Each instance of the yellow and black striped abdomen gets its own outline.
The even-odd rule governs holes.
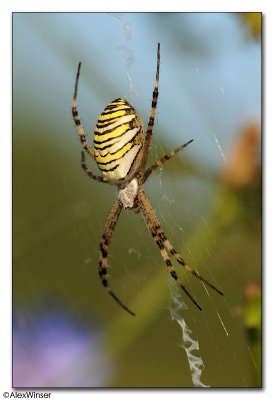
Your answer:
[[[120,98],[110,102],[98,119],[94,133],[94,138],[95,158],[105,180],[113,183],[120,181],[131,179],[139,167],[141,159],[144,140],[144,133],[141,120],[134,108],[124,99]]]

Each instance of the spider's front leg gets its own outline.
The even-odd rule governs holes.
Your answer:
[[[209,287],[214,290],[221,295],[225,295],[222,292],[207,280],[201,276],[187,264],[186,263],[180,254],[176,251],[172,245],[166,237],[159,225],[156,230],[159,236],[168,252],[170,252],[177,262],[185,268],[185,270],[189,272],[194,276],[204,283]]]
[[[125,310],[130,314],[134,316],[136,314],[128,308],[128,307],[124,305],[116,295],[111,288],[108,283],[107,276],[107,266],[108,248],[111,242],[112,237],[123,206],[122,202],[118,199],[117,199],[108,217],[105,225],[103,234],[102,239],[100,243],[100,247],[99,270],[99,275],[101,279],[103,285],[107,291],[121,307]]]
[[[153,209],[149,200],[146,195],[141,188],[138,192],[138,202],[139,208],[145,220],[147,227],[153,238],[160,251],[162,257],[166,265],[169,272],[172,277],[181,288],[200,311],[202,310],[200,306],[182,283],[173,267],[161,237],[158,232],[158,228],[160,228],[160,224]]]
[[[188,266],[180,255],[173,247],[166,237],[160,226],[160,224],[154,211],[149,200],[146,195],[141,188],[138,192],[138,203],[140,210],[142,213],[147,225],[147,227],[151,234],[160,251],[162,257],[171,275],[192,301],[196,305],[199,310],[201,310],[201,308],[179,279],[175,270],[172,266],[170,259],[168,255],[168,252],[174,257],[176,261],[184,267],[187,272],[189,272],[208,286],[217,292],[221,295],[223,295],[223,293],[208,281]]]

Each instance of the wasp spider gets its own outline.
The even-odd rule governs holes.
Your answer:
[[[197,278],[223,296],[223,293],[187,265],[179,253],[174,249],[161,228],[159,221],[147,196],[141,187],[146,181],[153,171],[160,167],[188,145],[194,140],[190,140],[166,155],[146,169],[148,154],[153,131],[155,114],[157,104],[160,60],[160,44],[158,44],[157,57],[156,77],[147,129],[145,135],[141,119],[133,107],[124,98],[119,98],[109,103],[98,119],[94,133],[94,149],[87,144],[86,137],[77,112],[76,103],[78,85],[81,63],[79,63],[75,84],[72,108],[72,114],[80,139],[83,148],[88,155],[96,161],[102,175],[97,177],[86,165],[84,151],[82,153],[81,166],[85,173],[92,179],[96,181],[116,185],[118,189],[118,196],[107,219],[100,244],[99,275],[103,285],[107,291],[122,308],[132,315],[136,315],[128,307],[121,302],[108,284],[107,266],[108,249],[118,220],[122,209],[132,209],[137,213],[141,213],[148,229],[152,236],[171,275],[195,305],[201,310],[200,306],[182,283],[172,265],[169,256],[169,252],[180,265]]]

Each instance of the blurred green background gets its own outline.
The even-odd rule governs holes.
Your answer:
[[[110,250],[110,282],[116,293],[138,315],[132,319],[105,293],[98,276],[99,243],[106,218],[116,196],[114,186],[97,184],[86,177],[80,167],[81,146],[71,117],[71,103],[78,62],[83,61],[78,94],[78,110],[90,144],[98,116],[109,102],[118,97],[126,97],[147,124],[155,75],[157,42],[161,42],[160,93],[150,163],[191,138],[195,142],[150,178],[144,186],[166,234],[190,265],[224,292],[224,297],[206,290],[200,282],[185,274],[178,264],[174,266],[203,309],[202,313],[181,294],[188,307],[182,314],[195,340],[199,341],[199,354],[205,362],[201,382],[212,387],[256,387],[261,385],[261,188],[260,145],[261,91],[261,15],[257,13],[234,14],[230,13],[132,13],[128,14],[66,13],[14,13],[13,18],[13,344],[13,385],[19,387],[193,387],[187,356],[181,346],[181,330],[170,315],[170,280],[161,257],[140,216],[124,210],[119,221]],[[89,166],[96,172],[97,166],[91,161]]]

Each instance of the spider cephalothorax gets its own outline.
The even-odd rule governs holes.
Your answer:
[[[181,256],[176,251],[166,237],[149,200],[144,191],[141,187],[153,171],[161,166],[178,152],[190,144],[193,140],[188,141],[173,151],[165,155],[155,163],[146,169],[147,158],[153,131],[155,113],[157,104],[160,60],[160,45],[158,42],[157,57],[156,78],[147,130],[145,135],[141,119],[133,107],[122,97],[109,103],[98,119],[94,133],[94,149],[87,144],[86,137],[77,112],[76,103],[77,92],[81,63],[79,63],[75,84],[72,109],[72,114],[83,148],[96,162],[102,174],[101,176],[94,175],[85,162],[84,150],[82,153],[82,168],[87,175],[94,180],[118,186],[118,195],[110,213],[109,213],[100,245],[99,275],[105,288],[121,307],[131,314],[135,315],[129,308],[122,303],[109,286],[107,278],[107,262],[108,250],[117,221],[123,208],[132,209],[137,213],[141,213],[152,236],[171,275],[196,306],[201,310],[199,305],[182,283],[171,263],[169,253],[189,272],[223,296],[223,293],[187,265]]]

